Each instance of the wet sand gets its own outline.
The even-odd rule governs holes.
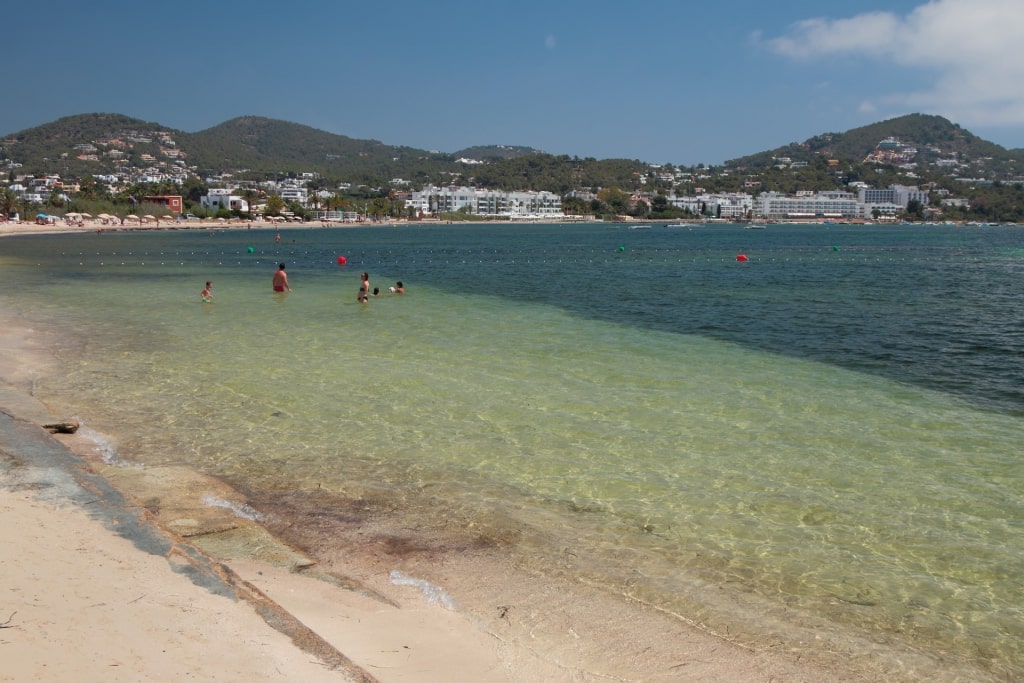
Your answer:
[[[33,377],[60,371],[43,335],[11,320],[0,320],[0,507],[6,520],[0,538],[5,560],[0,607],[0,652],[11,652],[13,680],[80,680],[136,680],[192,677],[200,680],[561,681],[877,681],[871,662],[835,652],[825,629],[797,650],[789,645],[739,642],[726,633],[711,633],[688,615],[668,614],[619,594],[592,587],[565,568],[538,568],[519,564],[499,538],[490,544],[469,543],[464,529],[389,529],[387,518],[361,519],[351,533],[326,541],[313,519],[291,518],[287,499],[261,501],[261,523],[248,518],[246,496],[222,483],[179,468],[122,467],[104,462],[93,443],[79,435],[51,435],[38,425],[69,418],[33,397]]]

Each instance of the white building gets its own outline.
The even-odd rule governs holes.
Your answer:
[[[780,220],[857,218],[861,217],[861,207],[853,193],[838,191],[806,193],[791,197],[775,192],[762,193],[757,200],[758,208],[756,214],[770,220]]]
[[[927,205],[929,201],[929,193],[925,190],[921,190],[915,186],[892,185],[883,189],[878,188],[860,187],[858,193],[858,200],[864,204],[889,203],[897,205],[905,209],[911,200],[916,200],[922,205]]]
[[[439,212],[455,212],[464,211],[475,215],[516,219],[534,218],[539,219],[562,217],[561,198],[556,194],[545,191],[511,192],[481,189],[472,187],[446,187],[426,186],[421,190],[412,192],[406,205],[424,214]]]
[[[365,219],[360,214],[354,211],[321,210],[313,212],[312,220],[316,220],[328,222],[335,222],[352,223],[361,222]]]
[[[862,218],[870,220],[874,219],[883,220],[895,220],[896,216],[906,208],[897,204],[888,202],[880,202],[878,203],[863,203],[859,205],[862,207]]]
[[[667,198],[669,204],[698,216],[704,213],[726,219],[743,219],[748,217],[753,210],[754,204],[754,198],[748,193],[723,193],[721,194],[701,194],[693,196],[678,196],[672,195]]]
[[[298,187],[282,187],[279,192],[280,196],[286,203],[294,201],[305,207],[308,201],[308,192],[306,188]]]
[[[200,202],[203,207],[208,210],[213,210],[226,209],[230,211],[238,211],[242,213],[249,213],[249,207],[248,203],[245,199],[230,194],[230,190],[226,189],[210,188],[209,194],[200,198]]]

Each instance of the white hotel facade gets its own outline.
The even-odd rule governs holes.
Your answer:
[[[789,196],[775,192],[765,192],[757,197],[757,215],[769,220],[805,219],[862,218],[862,206],[858,201],[857,196],[850,192],[838,191],[829,191],[825,192],[799,192],[794,196]]]
[[[559,218],[563,215],[560,195],[545,191],[526,191],[510,192],[469,187],[448,187],[426,186],[421,190],[412,192],[411,198],[405,204],[423,214],[438,212],[452,213],[461,211],[476,215],[494,218],[527,219]]]
[[[906,208],[910,200],[915,200],[924,205],[928,205],[928,192],[914,187],[892,186],[883,190],[863,189],[857,194],[846,191],[801,191],[792,196],[776,192],[765,192],[755,197],[745,193],[702,194],[695,196],[669,196],[668,203],[697,215],[703,213],[731,220],[753,217],[769,220],[805,220],[870,219],[877,215],[893,217]]]

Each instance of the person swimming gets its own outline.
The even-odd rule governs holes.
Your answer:
[[[202,301],[208,303],[213,301],[212,286],[212,281],[207,281],[204,288],[201,293],[201,297]]]

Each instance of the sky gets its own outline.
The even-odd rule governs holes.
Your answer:
[[[0,136],[80,113],[118,113],[188,132],[198,132],[239,116],[255,115],[298,123],[349,137],[450,153],[475,145],[523,145],[556,154],[602,159],[619,158],[680,165],[715,164],[830,132],[840,132],[909,113],[940,114],[977,135],[1008,148],[1024,148],[1024,0],[860,0],[854,4],[813,0],[635,0],[631,2],[558,0],[448,0],[364,2],[341,0],[215,0],[145,3],[116,0],[52,0],[46,3],[15,2],[4,8],[5,87],[0,98]]]

